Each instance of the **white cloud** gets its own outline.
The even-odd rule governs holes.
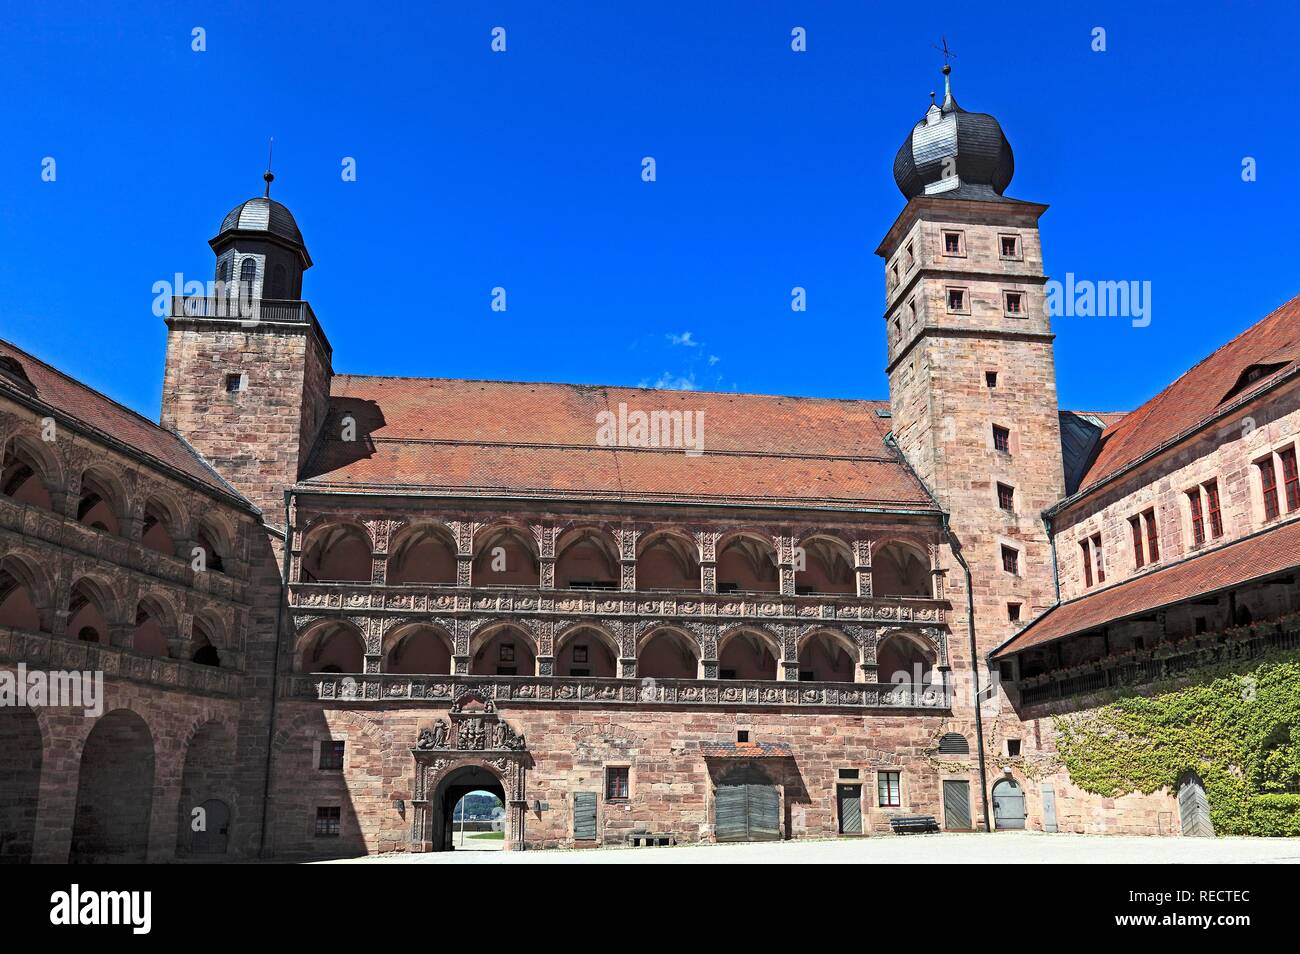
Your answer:
[[[673,346],[698,347],[699,343],[693,339],[693,335],[691,331],[686,331],[679,335],[675,334],[669,334],[665,336]]]
[[[676,375],[669,371],[664,371],[656,381],[650,383],[648,379],[643,379],[639,386],[660,389],[688,391],[698,390],[694,374],[682,375]]]

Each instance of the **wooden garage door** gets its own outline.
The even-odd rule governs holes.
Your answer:
[[[761,772],[755,769],[743,769],[726,777],[717,787],[715,802],[715,837],[721,842],[775,840],[779,838],[779,795],[776,789]]]

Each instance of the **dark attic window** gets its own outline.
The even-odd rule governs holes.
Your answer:
[[[1231,389],[1225,394],[1220,403],[1225,402],[1246,390],[1254,384],[1287,366],[1285,362],[1265,364],[1256,364],[1249,366],[1244,369]]]
[[[0,355],[0,374],[8,378],[26,389],[31,389],[33,385],[20,362],[11,356],[7,355]]]

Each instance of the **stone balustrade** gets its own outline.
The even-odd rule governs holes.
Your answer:
[[[632,706],[669,706],[797,708],[824,707],[872,710],[949,710],[952,695],[945,683],[928,686],[900,683],[804,683],[769,680],[642,679],[465,675],[331,674],[293,674],[282,683],[284,697],[346,704],[407,702],[444,705],[465,689],[475,689],[498,703],[561,705],[608,704]]]

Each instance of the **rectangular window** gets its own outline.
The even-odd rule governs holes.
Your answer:
[[[1008,616],[1009,621],[1014,622],[1018,622],[1021,618],[1021,604],[1019,603],[1011,602],[1007,604]]]
[[[1279,453],[1281,461],[1287,511],[1292,513],[1300,507],[1300,474],[1297,470],[1297,460],[1295,447],[1289,447]]]
[[[1100,534],[1095,534],[1092,538],[1092,546],[1097,582],[1101,583],[1105,581],[1105,573],[1102,543]]]
[[[1148,561],[1152,563],[1159,561],[1160,555],[1155,510],[1151,509],[1143,514],[1146,525],[1147,551]]]
[[[957,231],[947,231],[943,232],[944,251],[946,255],[960,255],[964,254],[964,245],[962,232]]]
[[[342,770],[344,766],[344,755],[346,742],[342,741],[323,741],[320,746],[319,769],[324,770]]]
[[[1223,525],[1217,481],[1211,481],[1204,485],[1209,514],[1211,536],[1217,539],[1223,535]]]
[[[1129,519],[1131,528],[1135,570],[1143,567],[1144,563],[1143,543],[1140,517],[1136,516]]]
[[[1279,515],[1279,505],[1275,466],[1271,456],[1257,464],[1260,472],[1266,520],[1272,520]]]
[[[1018,560],[1019,554],[1017,550],[1006,545],[1002,545],[1001,550],[1002,564],[1005,571],[1014,574],[1018,575],[1019,570],[1018,565]]]
[[[1008,512],[1014,512],[1014,489],[1007,485],[998,482],[997,486],[998,502],[1001,509]]]
[[[1004,310],[1007,315],[1018,316],[1024,314],[1024,308],[1023,293],[1019,292],[1006,292],[1004,295]]]
[[[987,387],[992,388],[997,387],[998,379],[998,371],[985,371],[985,382]]]
[[[915,263],[915,257],[912,243],[909,243],[906,248],[906,260],[907,268],[910,270]]]
[[[341,807],[335,806],[331,807],[320,807],[316,808],[315,831],[315,837],[339,837],[341,830]]]
[[[1010,757],[1018,757],[1021,753],[1021,739],[1006,738],[1007,755]]]
[[[901,773],[897,771],[882,771],[877,773],[878,785],[878,801],[880,807],[901,807],[901,792],[900,779]]]
[[[630,769],[624,765],[620,767],[606,767],[606,801],[626,801],[629,797],[629,781]]]
[[[1080,542],[1085,587],[1091,587],[1093,584],[1092,561],[1090,551],[1090,540],[1085,539]]]
[[[993,441],[995,450],[1009,453],[1009,444],[1010,432],[1008,428],[1003,427],[996,425],[992,425]]]
[[[963,289],[954,289],[948,289],[947,296],[948,312],[959,313],[965,311],[965,293]]]
[[[999,238],[1000,256],[1005,259],[1018,259],[1020,256],[1020,246],[1019,237],[1015,235],[1001,235]]]
[[[892,288],[898,285],[899,281],[899,272],[897,263],[891,264],[890,280],[890,287]]]
[[[225,389],[227,393],[238,393],[242,388],[242,374],[238,373],[228,373],[225,377]]]
[[[1194,547],[1199,547],[1205,543],[1205,531],[1201,500],[1201,495],[1199,489],[1193,489],[1187,493],[1190,508],[1192,532],[1192,542]]]

